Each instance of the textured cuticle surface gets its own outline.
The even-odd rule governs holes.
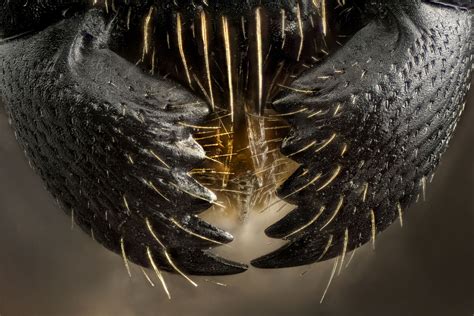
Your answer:
[[[0,91],[18,140],[33,168],[39,173],[50,191],[83,230],[124,259],[155,270],[161,281],[161,269],[181,274],[234,274],[247,270],[247,265],[221,258],[210,250],[231,242],[234,236],[208,223],[219,217],[227,228],[251,225],[252,212],[270,213],[281,218],[264,231],[269,237],[285,240],[285,246],[252,262],[258,268],[278,268],[308,264],[340,256],[341,267],[348,252],[372,240],[397,219],[402,223],[404,211],[422,195],[457,124],[469,86],[472,64],[472,14],[465,3],[449,1],[319,1],[247,1],[243,4],[227,1],[146,1],[108,2],[64,1],[63,5],[33,3],[21,8],[14,4],[3,4],[0,23]],[[258,244],[258,237],[236,236]],[[16,14],[31,18],[21,23]]]

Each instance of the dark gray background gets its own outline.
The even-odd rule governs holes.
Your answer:
[[[35,315],[53,316],[58,315],[124,316],[139,315],[264,315],[432,315],[449,316],[474,315],[474,258],[473,231],[474,217],[474,100],[472,95],[456,134],[432,184],[428,186],[427,201],[418,203],[405,216],[405,225],[403,229],[396,223],[378,238],[376,252],[366,247],[357,252],[351,266],[335,279],[323,305],[319,301],[332,269],[332,262],[314,265],[304,276],[299,275],[308,267],[271,271],[251,270],[243,275],[212,279],[229,285],[223,288],[202,278],[195,278],[201,285],[195,289],[179,277],[165,275],[174,299],[168,302],[160,287],[151,288],[137,267],[132,267],[133,278],[129,280],[120,257],[109,252],[94,242],[78,229],[71,230],[71,220],[59,210],[39,179],[30,169],[10,130],[4,112],[0,114],[0,316]]]

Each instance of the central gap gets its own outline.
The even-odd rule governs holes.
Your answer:
[[[250,216],[257,214],[278,199],[275,195],[276,189],[298,168],[297,164],[280,153],[281,142],[290,130],[285,118],[291,113],[276,113],[272,110],[271,101],[305,70],[323,61],[331,53],[340,47],[361,27],[360,12],[352,1],[318,0],[286,9],[282,4],[254,6],[242,9],[238,15],[233,10],[224,14],[217,7],[197,6],[183,10],[169,6],[153,6],[137,9],[132,7],[121,12],[123,18],[121,24],[124,43],[140,42],[134,47],[127,45],[118,48],[119,53],[154,75],[171,77],[207,101],[212,111],[206,122],[194,127],[194,137],[206,151],[207,158],[203,164],[190,172],[199,182],[217,194],[218,203],[200,217],[212,221],[222,228],[232,231]],[[260,234],[268,224],[260,219],[251,218],[260,224],[255,226]],[[278,207],[289,205],[283,202]]]
[[[219,15],[203,9],[189,13],[175,12],[171,14],[173,30],[160,39],[166,38],[170,53],[160,58],[160,48],[149,49],[143,59],[151,58],[162,72],[168,73],[208,101],[213,113],[203,125],[195,128],[194,137],[206,151],[207,159],[203,165],[191,171],[193,177],[217,194],[218,202],[208,213],[238,223],[244,221],[250,213],[262,211],[276,199],[275,191],[296,169],[298,165],[280,153],[281,143],[291,128],[284,119],[289,113],[275,113],[272,109],[271,102],[278,93],[287,88],[300,73],[321,61],[344,40],[339,37],[341,25],[334,17],[340,15],[343,10],[336,1],[331,2],[325,1],[316,6],[302,7],[298,5],[290,10],[270,8],[259,6],[249,9],[246,15]],[[155,11],[152,7],[144,26],[144,32],[151,32],[151,21]],[[330,26],[330,18],[334,21]]]
[[[218,195],[218,203],[209,212],[216,216],[237,222],[245,220],[251,211],[258,211],[270,204],[275,198],[275,190],[296,169],[296,164],[280,154],[279,148],[290,127],[285,121],[283,116],[272,111],[270,102],[283,85],[288,84],[304,67],[304,62],[312,62],[308,59],[310,47],[308,39],[296,34],[308,34],[299,6],[296,16],[283,10],[271,18],[268,11],[261,7],[255,7],[248,16],[229,17],[224,15],[216,16],[204,10],[191,17],[186,17],[180,13],[176,13],[176,30],[175,43],[181,74],[181,80],[207,100],[213,112],[204,126],[195,128],[194,138],[200,143],[207,153],[206,162],[199,168],[192,170],[193,177]]]

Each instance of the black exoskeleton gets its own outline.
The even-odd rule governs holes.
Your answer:
[[[229,197],[231,207],[269,207],[271,199],[248,202],[268,185],[279,198],[297,207],[265,231],[268,236],[289,240],[286,246],[251,262],[258,268],[278,268],[308,264],[342,255],[372,240],[398,218],[422,193],[448,144],[464,106],[464,98],[470,86],[473,61],[473,5],[471,0],[422,0],[212,1],[99,1],[28,1],[0,1],[0,97],[4,102],[16,136],[33,168],[39,173],[47,187],[79,226],[107,248],[142,266],[198,275],[235,274],[247,270],[247,265],[229,261],[209,252],[213,248],[232,241],[232,235],[203,221],[196,216],[212,207],[219,209],[226,191],[236,193],[245,185],[248,199]],[[285,158],[297,163],[297,169],[280,185],[276,175],[286,170]],[[271,172],[262,174],[268,164]]]

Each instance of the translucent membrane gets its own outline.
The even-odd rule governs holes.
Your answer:
[[[351,0],[312,0],[288,4],[289,1],[264,1],[209,1],[149,1],[144,4],[125,4],[112,6],[98,0],[96,6],[100,7],[114,19],[114,30],[111,45],[115,51],[153,76],[165,76],[178,82],[208,101],[212,114],[202,126],[196,126],[194,136],[206,151],[208,158],[204,164],[191,172],[200,182],[217,194],[220,203],[239,210],[239,216],[245,216],[246,212],[266,205],[274,197],[275,189],[295,170],[296,164],[278,152],[281,142],[290,129],[283,115],[272,112],[271,102],[275,95],[286,88],[300,73],[311,67],[315,67],[336,50],[364,25],[360,7]]]

